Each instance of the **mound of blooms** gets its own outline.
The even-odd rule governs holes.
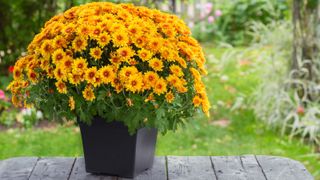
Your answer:
[[[35,106],[43,110],[47,116],[71,119],[77,117],[81,120],[88,122],[95,116],[100,116],[111,121],[123,121],[128,127],[131,132],[141,127],[148,126],[157,128],[162,132],[176,128],[178,124],[184,122],[200,109],[208,115],[210,106],[201,77],[207,73],[204,68],[205,58],[201,48],[197,41],[190,36],[190,31],[183,21],[174,15],[167,14],[159,11],[127,4],[99,3],[90,3],[85,5],[74,7],[59,15],[55,16],[47,22],[41,32],[37,34],[29,45],[27,55],[18,59],[13,70],[14,79],[8,87],[12,93],[12,102],[17,106]]]

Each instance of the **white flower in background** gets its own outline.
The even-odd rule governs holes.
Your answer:
[[[36,118],[38,119],[42,119],[43,117],[43,113],[41,111],[37,111],[36,114]]]
[[[5,53],[2,49],[0,52],[0,56],[3,57],[5,56]]]
[[[22,56],[26,56],[28,54],[26,52],[22,52],[21,55]]]
[[[11,54],[12,51],[10,50],[12,49],[8,49],[7,52],[7,54]]]
[[[22,109],[21,113],[24,117],[26,115],[31,116],[32,112],[32,109],[30,108],[24,108],[26,109]]]
[[[229,79],[230,78],[226,75],[222,75],[220,78],[220,81],[223,82],[227,82]]]

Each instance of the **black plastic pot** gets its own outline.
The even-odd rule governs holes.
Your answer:
[[[139,129],[134,135],[130,135],[126,126],[125,126],[120,122],[114,122],[108,123],[102,118],[97,117],[93,119],[91,126],[78,120],[78,123],[80,127],[82,138],[86,171],[90,173],[106,174],[116,176],[132,178],[147,169],[152,167],[154,156],[157,134],[157,129],[143,128]]]

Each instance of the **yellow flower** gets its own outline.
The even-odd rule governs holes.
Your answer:
[[[199,71],[194,68],[190,68],[190,71],[196,81],[200,81],[201,80],[201,76],[199,72]]]
[[[81,36],[77,36],[72,42],[72,48],[77,52],[79,52],[85,50],[87,47],[87,40]]]
[[[159,78],[156,83],[154,87],[154,92],[159,95],[164,94],[162,93],[166,93],[167,89],[167,85],[165,80],[163,78]]]
[[[156,86],[155,85],[155,84],[159,78],[158,74],[152,71],[146,71],[148,72],[144,73],[145,80],[148,85],[152,87]]]
[[[131,24],[130,24],[128,28],[128,32],[129,32],[131,36],[135,36],[136,37],[141,35],[142,33],[141,29],[137,24],[133,23]]]
[[[65,26],[62,30],[62,33],[66,35],[71,35],[75,30],[75,25],[73,23],[69,23],[69,24]]]
[[[59,81],[66,81],[67,79],[67,74],[65,70],[60,66],[58,66],[54,71],[54,75],[55,79],[57,79]]]
[[[143,83],[142,82],[142,75],[140,74],[133,74],[135,75],[131,75],[128,80],[126,84],[125,83],[125,88],[129,91],[134,92],[134,93],[138,91],[141,91]]]
[[[199,107],[201,105],[202,101],[202,100],[197,94],[195,97],[194,95],[193,102],[193,103],[195,107]]]
[[[77,28],[78,33],[81,37],[85,37],[85,38],[89,35],[90,31],[89,27],[85,24],[83,24],[78,27],[80,28]]]
[[[184,68],[187,68],[187,64],[185,60],[182,58],[178,56],[177,56],[175,57],[174,57],[177,62]]]
[[[67,88],[66,84],[62,81],[57,81],[55,84],[59,93],[64,94],[68,93],[67,92]]]
[[[173,60],[173,55],[172,50],[166,47],[162,47],[160,50],[161,56],[163,59],[168,60],[168,61]]]
[[[165,97],[167,102],[172,103],[175,97],[174,96],[172,92],[171,91],[167,93],[166,93]]]
[[[91,48],[90,51],[90,56],[94,58],[94,60],[98,60],[101,59],[102,51],[99,47],[94,47],[96,48]]]
[[[71,84],[75,85],[79,85],[83,79],[81,76],[82,75],[71,73],[68,74],[68,79]]]
[[[96,98],[92,88],[91,86],[85,86],[87,87],[83,90],[85,91],[82,91],[83,97],[88,101],[92,101]]]
[[[42,44],[40,49],[41,49],[40,51],[42,55],[44,58],[48,58],[50,56],[54,49],[52,45],[52,42],[49,40],[45,40]]]
[[[96,26],[92,27],[90,34],[91,36],[97,39],[102,31],[102,28],[99,26]]]
[[[72,66],[74,61],[73,60],[71,57],[67,56],[67,57],[63,59],[60,65],[61,65],[63,69],[68,72],[72,70]]]
[[[147,42],[147,41],[146,37],[142,35],[142,36],[133,37],[133,41],[136,46],[140,48],[143,48]]]
[[[54,46],[56,49],[61,48],[66,48],[67,44],[67,41],[63,36],[59,35],[60,36],[56,36],[53,41],[54,42]]]
[[[103,67],[99,69],[98,73],[99,73],[103,83],[107,84],[108,83],[112,82],[115,77],[115,74],[112,66],[110,65],[106,66],[103,66]]]
[[[142,60],[143,61],[147,61],[152,58],[153,55],[152,52],[149,51],[143,48],[144,49],[142,49],[138,51],[138,55]]]
[[[88,68],[85,73],[85,79],[88,83],[93,84],[94,84],[96,80],[97,68],[95,67],[90,67],[92,68]]]
[[[209,117],[210,115],[209,111],[210,109],[210,104],[206,95],[201,98],[203,98],[202,103],[202,109],[205,114]]]
[[[35,71],[34,71],[30,69],[29,68],[28,75],[28,79],[32,81],[30,82],[36,83],[38,80],[38,76]]]
[[[153,70],[158,71],[162,71],[163,67],[163,62],[157,58],[153,58],[149,61],[149,65]]]
[[[118,53],[111,53],[110,61],[113,65],[118,66],[119,66],[121,62],[121,57],[120,59],[119,55],[116,54]]]
[[[127,46],[129,41],[129,38],[126,32],[122,30],[119,30],[115,32],[112,35],[112,40],[115,46],[119,47],[120,46]]]
[[[22,74],[23,76],[21,69],[19,67],[15,66],[14,68],[13,75],[15,80],[23,79],[21,78],[23,77]]]
[[[105,33],[101,33],[97,39],[97,41],[100,47],[102,48],[107,45],[110,41],[111,39],[109,35],[108,34],[104,32]]]
[[[177,65],[171,65],[170,67],[170,71],[174,74],[179,77],[183,76],[184,74],[181,68]]]
[[[73,66],[73,72],[77,74],[81,74],[85,72],[87,69],[88,64],[86,60],[83,58],[79,58],[75,59],[72,66]]]
[[[134,51],[128,46],[124,46],[126,47],[122,47],[117,50],[118,57],[122,58],[121,59],[121,61],[126,61],[131,58],[131,57],[135,55]]]
[[[163,42],[163,39],[161,38],[151,38],[148,44],[148,48],[149,47],[151,51],[156,52],[158,52],[162,46]]]
[[[170,75],[166,78],[170,85],[171,85],[177,88],[178,87],[181,85],[181,80],[175,75]]]
[[[119,73],[120,77],[120,80],[124,82],[128,80],[130,76],[138,73],[138,69],[136,67],[132,66],[126,66],[122,68]]]
[[[75,102],[73,96],[70,96],[69,99],[69,104],[70,110],[74,110],[75,108]]]

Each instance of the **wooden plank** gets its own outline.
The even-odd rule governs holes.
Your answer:
[[[262,168],[268,180],[269,179],[273,179],[290,180],[312,180],[314,179],[301,163],[287,158],[271,156],[257,156],[256,155],[258,162]]]
[[[115,177],[105,176],[101,176],[89,173],[86,172],[85,167],[85,163],[84,158],[80,157],[82,158],[77,158],[73,167],[69,180],[117,180],[117,178]]]
[[[142,173],[133,179],[134,180],[166,180],[167,178],[166,168],[166,164],[165,157],[163,156],[159,157],[155,157],[154,163],[152,168]],[[119,180],[130,180],[132,179],[126,178],[119,178]]]
[[[39,159],[30,177],[30,180],[55,180],[59,179],[60,180],[64,180],[68,179],[69,176],[73,165],[75,160],[75,158],[70,158],[54,157],[52,158],[43,158]]]
[[[210,157],[200,156],[188,156],[190,157],[184,156],[186,157],[180,156],[168,156],[167,159],[168,175],[168,179],[171,180],[204,180],[202,179],[209,180],[216,180],[216,177],[214,173],[210,159]]]
[[[267,180],[267,179],[263,172],[254,155],[247,155],[245,156],[240,156],[240,161],[241,159],[242,166],[244,169],[248,180]]]
[[[29,177],[33,169],[37,162],[38,158],[36,157],[16,157],[18,158],[13,158],[1,161],[0,170],[0,179],[3,180],[27,180]]]
[[[242,166],[241,161],[239,156],[214,156],[210,158],[212,159],[213,167],[217,176],[217,179],[222,180],[243,180],[247,179],[246,173],[245,172]]]

